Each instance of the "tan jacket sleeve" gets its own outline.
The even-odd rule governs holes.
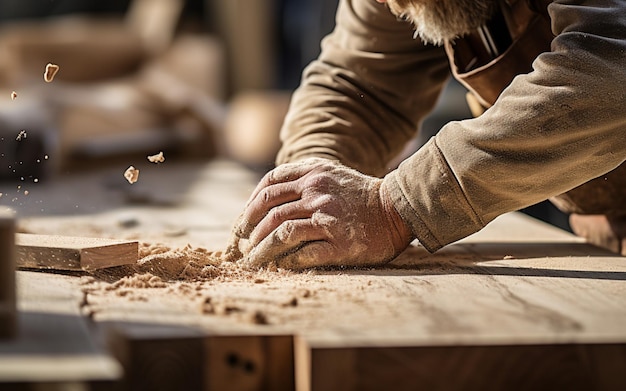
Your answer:
[[[555,37],[550,50],[534,60],[532,73],[519,76],[503,92],[493,106],[477,119],[449,123],[428,143],[386,177],[383,184],[394,199],[394,204],[421,243],[432,251],[477,231],[498,215],[524,207],[558,194],[608,172],[626,160],[626,2],[622,0],[556,0],[548,8]]]
[[[445,81],[449,76],[449,65],[443,48],[424,45],[413,37],[411,25],[395,18],[384,5],[371,0],[341,0],[338,7],[336,29],[323,41],[321,56],[309,65],[304,73],[301,85],[293,96],[290,109],[281,132],[282,148],[277,157],[277,165],[316,156],[335,159],[364,173],[381,176],[388,172],[388,163],[401,152],[407,141],[415,136],[420,121],[433,107]]]

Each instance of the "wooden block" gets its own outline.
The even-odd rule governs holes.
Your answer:
[[[180,390],[204,390],[203,370],[205,359],[203,348],[203,334],[192,328],[180,325],[165,325],[134,323],[118,323],[110,327],[108,335],[109,347],[124,369],[124,377],[120,390],[136,391],[149,390],[175,391]]]
[[[298,391],[369,390],[388,389],[391,384],[394,390],[412,390],[421,388],[439,390],[554,390],[558,389],[577,390],[626,390],[626,344],[573,344],[487,345],[463,346],[457,345],[429,346],[394,346],[335,347],[299,339],[296,342],[296,371]]]
[[[14,247],[15,228],[14,213],[6,209],[0,209],[0,338],[5,338],[14,336],[16,331],[16,314],[15,259],[15,245]]]
[[[16,258],[17,266],[23,268],[33,268],[67,270],[92,270],[136,263],[138,258],[138,242],[99,238],[70,237],[49,235],[17,234],[15,239],[16,245]]]
[[[214,391],[228,390],[233,391],[253,390],[284,391],[295,390],[294,374],[293,345],[293,337],[288,335],[244,335],[224,336],[217,335],[207,337],[206,342],[207,361],[206,376],[207,390]]]

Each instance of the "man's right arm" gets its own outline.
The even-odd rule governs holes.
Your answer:
[[[321,56],[306,68],[301,85],[295,93],[281,133],[283,146],[277,158],[277,164],[297,161],[310,157],[321,157],[339,161],[366,174],[381,176],[389,171],[388,163],[402,151],[405,145],[416,133],[419,123],[432,109],[449,74],[449,65],[443,48],[425,45],[418,39],[414,39],[410,23],[397,20],[385,6],[372,0],[340,0],[335,30],[323,41]]]

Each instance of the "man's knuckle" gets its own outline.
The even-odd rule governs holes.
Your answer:
[[[269,188],[264,188],[260,193],[261,198],[263,201],[263,203],[267,203],[271,201],[272,197],[273,197],[272,192]]]
[[[281,208],[274,208],[269,212],[268,217],[272,223],[281,223],[283,220],[285,215]]]

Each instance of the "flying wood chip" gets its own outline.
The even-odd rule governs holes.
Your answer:
[[[137,182],[139,175],[139,170],[135,168],[135,167],[131,165],[127,169],[124,174],[124,176],[128,181],[131,184]]]
[[[52,63],[48,63],[46,66],[44,74],[44,81],[48,83],[52,82],[55,76],[58,72],[60,68],[58,65]]]

